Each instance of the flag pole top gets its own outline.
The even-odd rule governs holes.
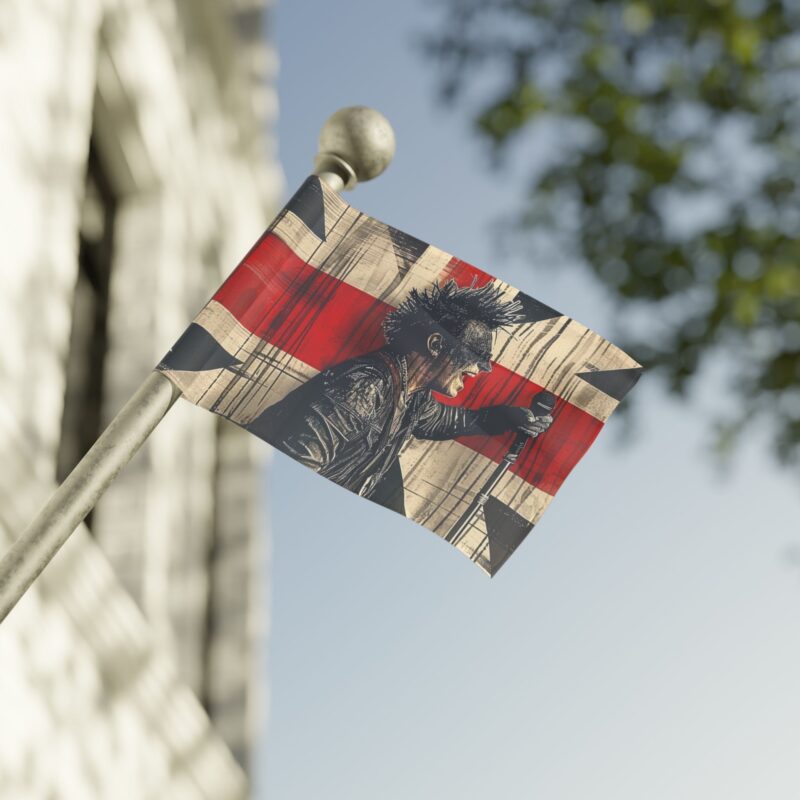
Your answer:
[[[341,179],[342,184],[334,189],[352,189],[360,182],[368,181],[378,176],[388,167],[395,153],[396,145],[394,132],[388,120],[375,109],[363,106],[352,106],[338,110],[326,120],[320,133],[318,153],[315,159],[315,173],[327,181],[331,173]]]

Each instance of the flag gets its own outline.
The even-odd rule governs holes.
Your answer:
[[[641,367],[621,350],[576,321],[472,265],[356,210],[316,177],[306,181],[157,367],[194,403],[235,422],[327,478],[432,530],[492,576],[520,545],[619,402],[640,377]]]

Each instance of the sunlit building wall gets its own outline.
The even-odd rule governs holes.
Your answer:
[[[0,365],[0,544],[7,546],[131,394],[263,229],[276,207],[282,184],[270,134],[275,111],[274,56],[265,33],[263,0],[5,0],[0,6],[0,212],[3,230]],[[266,447],[239,430],[185,403],[178,403],[76,534],[0,628],[0,797],[21,798],[247,797],[250,754],[265,706],[264,670],[258,659],[266,633],[265,540],[260,486]]]

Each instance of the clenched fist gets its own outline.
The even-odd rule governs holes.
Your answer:
[[[480,410],[479,415],[481,428],[491,435],[495,435],[509,431],[524,433],[529,436],[535,437],[547,430],[553,422],[553,417],[549,415],[543,416],[536,416],[529,408],[512,406],[492,406]]]

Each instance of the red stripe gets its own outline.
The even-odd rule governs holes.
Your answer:
[[[385,343],[381,330],[381,322],[392,307],[365,292],[305,263],[277,236],[269,235],[254,249],[217,292],[214,299],[228,309],[246,329],[318,370],[377,349]],[[548,494],[555,494],[565,478],[589,447],[603,424],[587,413],[560,399],[554,413],[554,421],[547,433],[528,444],[512,470],[519,476]],[[495,363],[492,371],[471,379],[457,398],[442,401],[472,408],[498,404],[529,405],[532,398],[542,387]],[[501,460],[513,440],[513,433],[502,436],[461,437],[463,444],[497,462]],[[461,285],[470,285],[475,277],[478,286],[493,278],[468,264],[452,259],[439,280],[454,279]]]
[[[569,473],[586,452],[603,427],[603,423],[584,411],[558,397],[553,414],[554,421],[546,433],[528,443],[511,470],[530,483],[551,495],[555,494]],[[529,407],[534,396],[543,388],[501,365],[493,362],[492,371],[467,380],[464,390],[455,398],[436,396],[444,403],[472,408],[503,404]],[[513,432],[502,436],[460,437],[459,441],[497,462],[507,453],[515,438]]]
[[[228,309],[245,328],[318,370],[381,347],[384,343],[380,324],[391,307],[368,294],[305,263],[278,236],[270,235],[232,274],[213,298]]]
[[[473,284],[478,287],[488,284],[494,280],[493,276],[468,263],[454,257],[452,257],[439,279],[441,283],[452,279],[460,286],[469,286]]]

